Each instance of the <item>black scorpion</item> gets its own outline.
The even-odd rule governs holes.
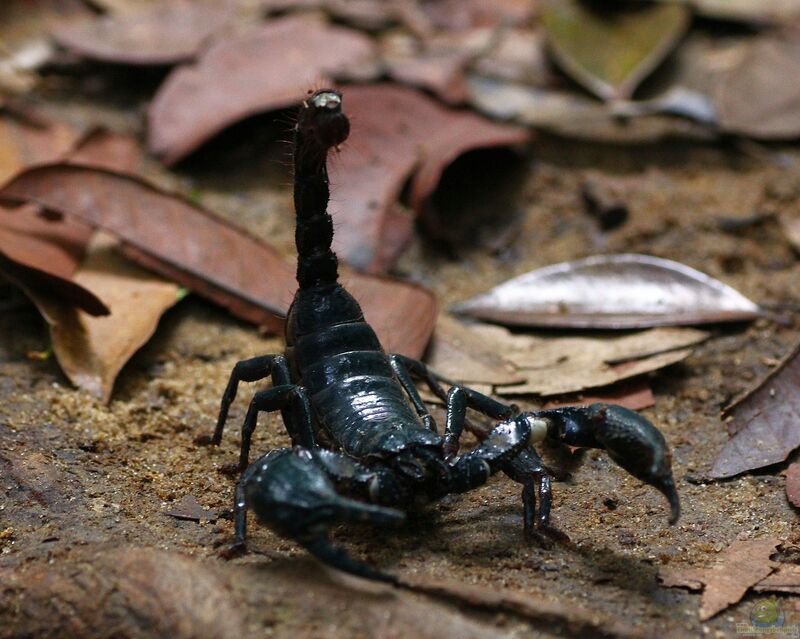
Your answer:
[[[637,413],[616,405],[604,404],[524,412],[458,384],[445,393],[436,374],[419,361],[400,355],[386,354],[355,299],[338,282],[337,257],[332,250],[333,222],[327,211],[329,188],[326,161],[329,150],[343,143],[349,133],[349,122],[342,110],[342,94],[328,89],[315,92],[301,106],[294,133],[294,200],[296,211],[297,279],[299,286],[285,322],[286,353],[266,355],[236,363],[223,396],[218,421],[211,443],[220,443],[228,411],[239,384],[271,377],[274,386],[253,395],[242,428],[240,468],[244,471],[235,491],[235,542],[229,552],[244,550],[247,509],[252,507],[262,522],[334,567],[364,577],[395,582],[394,578],[356,560],[329,542],[327,532],[336,523],[358,521],[385,524],[403,522],[405,508],[479,487],[500,470],[522,485],[525,534],[546,544],[563,534],[550,526],[551,480],[532,445],[546,439],[572,446],[604,449],[622,468],[665,494],[671,507],[671,524],[679,518],[679,500],[672,477],[670,452],[660,431]],[[248,467],[251,440],[260,411],[280,411],[294,447],[272,450]],[[458,456],[467,407],[499,421],[477,448]],[[438,434],[437,426],[414,386],[413,378],[423,381],[447,406],[444,437]]]

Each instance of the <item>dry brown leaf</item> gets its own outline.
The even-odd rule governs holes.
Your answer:
[[[468,96],[468,88],[464,71],[468,58],[460,53],[435,55],[435,54],[418,53],[414,55],[383,57],[389,76],[396,81],[428,90],[445,102],[452,105],[457,105],[465,102]]]
[[[800,216],[795,213],[785,212],[778,216],[779,221],[784,233],[789,241],[795,248],[796,250],[800,251]]]
[[[800,72],[800,41],[788,37],[762,36],[753,40],[749,48],[741,53],[738,64],[730,67],[720,80],[715,98],[717,105],[720,125],[727,130],[763,139],[793,139],[800,135],[800,90],[794,82],[787,82],[786,78],[796,77]]]
[[[610,403],[625,407],[632,410],[639,410],[654,406],[656,402],[652,390],[646,380],[640,379],[628,380],[613,385],[607,388],[590,393],[581,393],[576,396],[572,395],[558,398],[545,403],[542,408],[546,409],[564,406],[588,405],[595,403]]]
[[[705,621],[739,601],[751,587],[760,582],[774,570],[777,565],[769,559],[780,544],[780,540],[767,538],[752,540],[737,540],[721,553],[718,566],[708,569],[668,567],[661,568],[658,576],[663,585],[670,587],[686,587],[697,590],[705,586],[698,615],[701,621]]]
[[[788,500],[795,506],[800,508],[800,462],[795,462],[788,467],[786,474],[785,489]]]
[[[210,35],[224,28],[234,14],[231,8],[207,3],[179,3],[160,3],[153,6],[146,6],[138,10],[97,17],[91,20],[57,27],[52,34],[58,44],[83,57],[109,63],[136,65],[168,65],[191,59]]]
[[[70,150],[65,159],[70,163],[106,169],[119,172],[138,173],[143,157],[143,151],[136,140],[128,135],[102,128],[96,128],[87,132],[76,144],[74,149]]]
[[[421,9],[435,27],[448,31],[455,31],[478,27],[492,27],[500,25],[508,26],[525,23],[533,17],[538,3],[534,0],[494,0],[490,3],[483,0],[424,0],[421,4]]]
[[[796,564],[779,564],[774,572],[754,586],[754,590],[758,592],[782,592],[800,595],[800,565]]]
[[[116,253],[116,241],[96,234],[88,248],[85,259],[74,276],[74,281],[97,294],[110,309],[111,314],[104,317],[93,317],[73,307],[62,304],[36,293],[30,295],[50,325],[54,354],[66,376],[77,386],[105,402],[109,401],[117,375],[128,360],[153,335],[161,315],[179,301],[180,287],[138,267]]]
[[[219,513],[204,508],[193,495],[186,495],[165,512],[166,515],[178,519],[201,521],[214,521],[219,517]]]
[[[474,114],[446,109],[418,91],[393,85],[382,84],[348,88],[344,94],[345,106],[352,122],[352,129],[346,147],[330,168],[333,193],[331,212],[337,226],[334,245],[340,257],[360,270],[380,272],[392,262],[413,231],[413,220],[408,219],[403,227],[395,226],[392,212],[403,188],[416,167],[409,189],[410,204],[417,212],[430,213],[430,200],[445,169],[459,156],[471,150],[501,147],[523,143],[530,137],[526,130],[497,124]]]
[[[730,477],[743,472],[783,461],[800,443],[800,429],[797,424],[800,413],[800,396],[797,391],[800,386],[800,343],[768,375],[733,404],[725,409],[725,416],[730,416],[729,429],[734,434],[715,460],[711,476],[717,478]]]
[[[160,190],[135,177],[89,167],[55,164],[30,169],[8,184],[0,193],[0,198],[18,202],[33,201],[112,233],[123,241],[125,254],[147,268],[183,285],[225,307],[242,319],[280,331],[282,327],[281,315],[285,312],[296,288],[293,266],[286,262],[268,245],[180,197]],[[422,287],[396,281],[346,273],[342,281],[360,302],[367,318],[388,351],[420,357],[432,332],[437,312],[436,299]]]
[[[299,96],[305,95],[309,87],[329,84],[331,75],[350,73],[371,74],[372,63],[376,55],[376,47],[370,38],[354,30],[330,25],[309,16],[293,16],[272,21],[242,33],[216,38],[202,53],[195,64],[185,65],[174,70],[159,89],[148,110],[148,148],[169,164],[177,162],[229,125],[256,113],[284,108],[297,104]]]
[[[45,121],[37,113],[27,117],[23,113],[12,115],[0,111],[0,185],[28,165],[56,161],[73,149],[80,138],[80,133],[62,123]]]
[[[759,307],[732,288],[707,275],[678,262],[641,254],[618,254],[595,256],[552,265],[523,274],[505,282],[485,293],[456,304],[452,309],[458,313],[510,325],[580,328],[630,329],[657,326],[675,326],[755,319],[762,313]]]
[[[695,329],[661,328],[620,336],[582,337],[562,337],[513,334],[503,327],[480,325],[473,329],[483,337],[487,347],[497,351],[514,364],[527,381],[521,384],[496,387],[496,393],[503,395],[537,394],[546,396],[556,395],[604,386],[670,365],[684,359],[691,354],[691,347],[707,339],[710,334]]]
[[[484,339],[469,326],[462,323],[448,315],[442,314],[438,319],[432,340],[426,355],[426,363],[440,375],[459,382],[468,382],[489,385],[501,385],[517,383],[523,381],[524,377],[517,373],[513,364],[503,358],[502,354],[486,344]]]

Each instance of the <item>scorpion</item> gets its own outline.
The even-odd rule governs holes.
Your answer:
[[[445,393],[441,378],[420,361],[402,355],[386,353],[356,300],[339,282],[337,256],[332,249],[333,221],[327,210],[329,195],[327,155],[345,141],[351,128],[342,107],[342,93],[332,89],[317,90],[302,103],[294,130],[294,202],[296,211],[297,289],[285,321],[286,351],[237,362],[222,397],[216,428],[208,443],[218,445],[240,382],[254,382],[271,377],[272,387],[254,393],[242,427],[239,469],[242,473],[235,490],[234,508],[235,542],[223,553],[229,556],[245,551],[248,508],[278,534],[297,543],[326,564],[358,576],[399,584],[398,579],[354,558],[329,540],[330,528],[343,522],[366,522],[378,525],[401,523],[412,506],[478,488],[500,470],[522,486],[524,533],[547,547],[566,536],[550,524],[551,477],[532,444],[547,440],[571,446],[604,449],[619,466],[665,495],[671,508],[670,523],[678,521],[680,505],[671,470],[671,454],[662,433],[641,415],[620,406],[602,403],[527,412],[455,383]],[[293,446],[271,450],[249,465],[250,445],[260,412],[279,411]],[[494,420],[494,426],[474,449],[458,454],[468,407]],[[415,387],[414,380],[422,381],[447,407],[443,436]]]

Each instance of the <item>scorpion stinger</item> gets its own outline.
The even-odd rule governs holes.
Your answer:
[[[266,355],[237,363],[223,395],[216,428],[208,443],[219,444],[239,382],[272,377],[273,386],[253,395],[242,429],[240,466],[244,471],[235,491],[235,542],[228,553],[245,549],[247,509],[253,509],[261,521],[332,566],[359,576],[395,583],[397,579],[354,559],[330,543],[327,532],[336,523],[357,522],[380,525],[399,524],[414,504],[477,488],[500,470],[522,485],[525,532],[545,545],[566,536],[550,526],[551,480],[532,445],[547,439],[571,445],[603,448],[622,468],[665,493],[671,505],[673,522],[680,510],[671,471],[669,450],[660,432],[644,418],[621,407],[606,404],[526,413],[459,384],[445,392],[438,376],[417,360],[385,353],[356,300],[339,284],[337,258],[332,249],[333,223],[328,211],[329,187],[326,163],[328,152],[348,138],[349,122],[342,110],[342,94],[330,89],[314,92],[301,106],[294,134],[294,184],[298,288],[286,319],[286,353]],[[250,444],[260,411],[279,411],[294,446],[271,451],[248,466]],[[498,422],[477,447],[459,456],[459,444],[469,407]],[[421,379],[447,406],[446,425],[442,436],[412,381]]]

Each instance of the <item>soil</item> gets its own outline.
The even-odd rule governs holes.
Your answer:
[[[220,448],[197,446],[194,437],[211,432],[229,372],[237,360],[282,349],[281,339],[267,337],[192,295],[165,316],[154,339],[123,369],[108,407],[70,386],[51,357],[41,362],[28,354],[48,350],[48,331],[31,304],[5,288],[0,328],[0,637],[46,636],[299,637],[511,636],[524,637],[578,636],[570,624],[530,620],[512,612],[481,612],[436,598],[374,586],[322,568],[300,548],[251,521],[250,555],[225,562],[217,551],[232,539],[232,522],[179,520],[164,514],[189,494],[214,513],[230,507],[234,479],[220,471],[238,457],[238,426],[255,385],[243,385],[230,414],[229,429]],[[669,526],[664,500],[595,451],[582,454],[566,479],[555,483],[553,521],[573,542],[546,550],[523,539],[520,487],[501,475],[482,488],[428,507],[399,529],[336,529],[334,539],[357,556],[408,579],[444,579],[533,595],[631,626],[641,637],[735,636],[735,623],[749,621],[754,594],[703,625],[697,619],[698,594],[660,587],[655,576],[661,566],[679,563],[708,567],[734,539],[768,536],[799,544],[797,513],[787,502],[777,467],[725,481],[703,479],[728,436],[719,409],[770,369],[797,342],[800,318],[788,312],[784,323],[764,319],[748,324],[714,327],[715,335],[687,360],[650,376],[657,403],[643,413],[662,429],[673,449],[675,474],[684,509],[679,523]],[[644,147],[595,145],[540,135],[520,161],[526,179],[513,198],[518,224],[511,243],[500,250],[444,247],[420,236],[401,258],[395,274],[427,285],[440,296],[442,308],[529,269],[600,252],[643,252],[680,261],[718,278],[760,303],[789,309],[800,297],[800,262],[772,214],[799,207],[800,155],[795,148],[755,147],[734,142],[708,146],[672,141]],[[292,256],[292,206],[280,150],[264,150],[275,129],[257,117],[224,134],[169,175],[153,165],[148,176],[188,194]],[[150,94],[142,87],[131,89],[112,73],[99,69],[92,80],[47,82],[38,97],[44,110],[77,123],[100,120],[143,137],[136,106]],[[581,200],[581,184],[587,178],[612,179],[630,209],[627,222],[614,231],[602,231]],[[288,445],[288,440],[277,416],[263,416],[253,451]],[[547,451],[551,464],[565,463],[563,457]]]

